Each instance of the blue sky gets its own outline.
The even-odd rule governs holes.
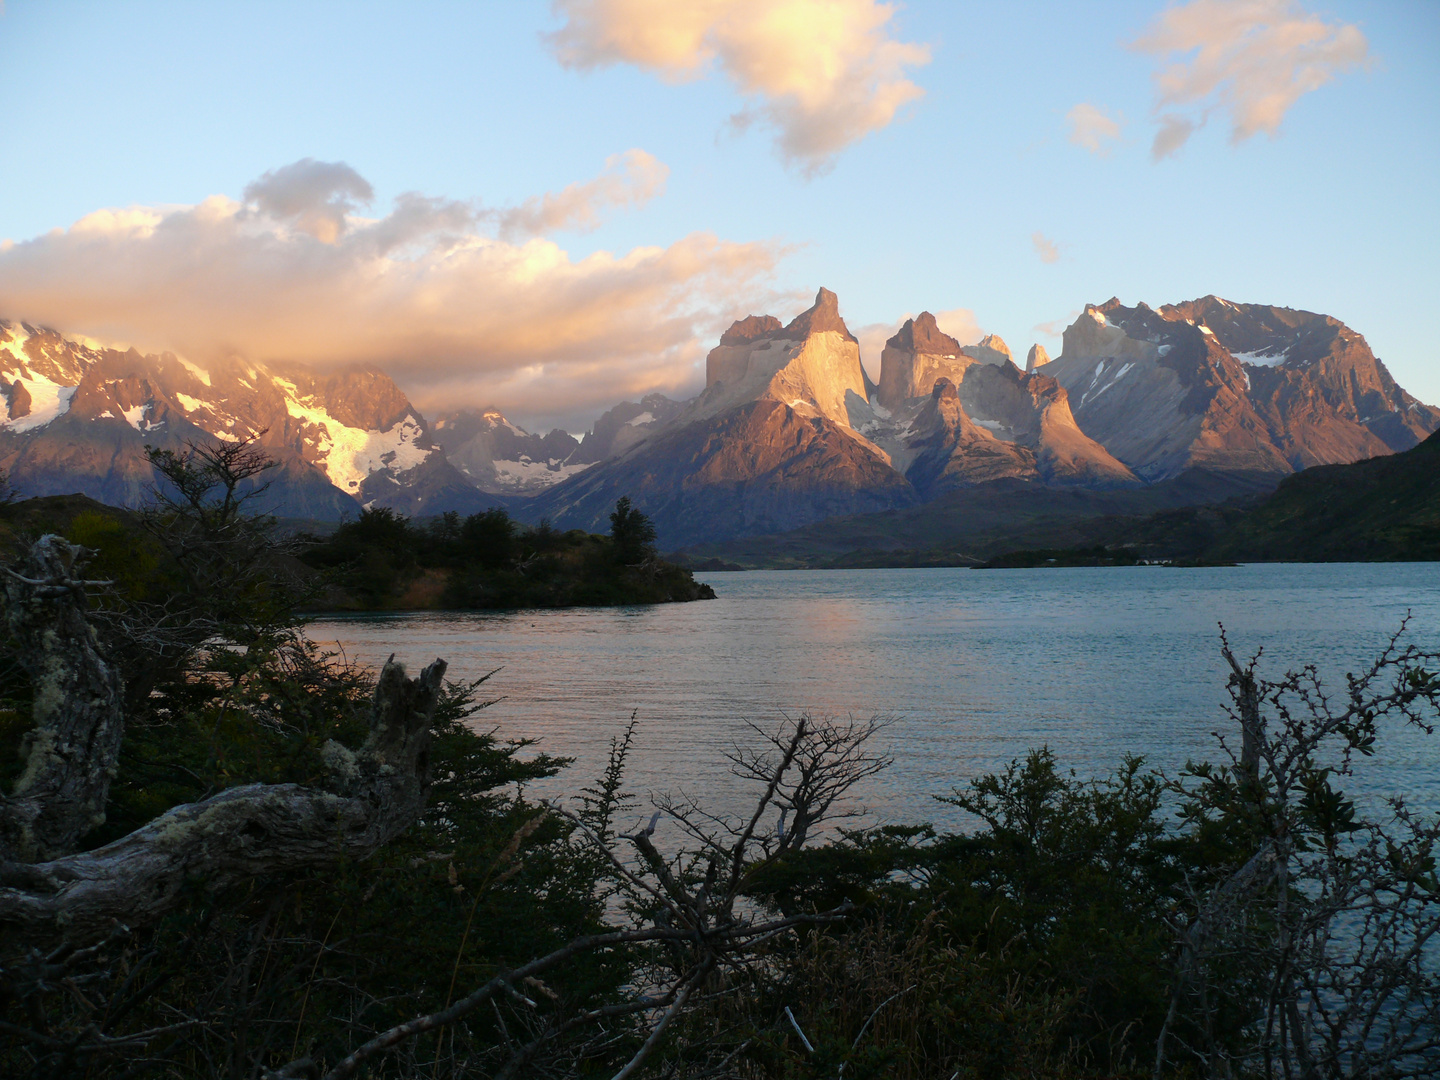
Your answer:
[[[0,315],[147,347],[330,363],[353,359],[386,367],[424,408],[494,402],[528,426],[581,428],[623,394],[698,389],[705,352],[728,319],[764,308],[788,320],[822,284],[837,291],[851,329],[887,327],[922,308],[948,313],[955,332],[999,332],[1019,355],[1035,340],[1059,352],[1058,329],[1091,301],[1172,302],[1207,294],[1330,312],[1361,332],[1403,385],[1427,402],[1440,402],[1435,324],[1440,230],[1440,4],[1258,1],[1261,9],[1351,44],[1320,85],[1281,109],[1277,129],[1235,142],[1237,84],[1159,110],[1204,122],[1174,155],[1155,161],[1156,71],[1201,54],[1132,48],[1173,7],[1160,2],[962,4],[916,0],[893,9],[866,40],[928,49],[928,62],[893,62],[886,78],[918,89],[888,123],[873,119],[828,153],[786,154],[764,110],[785,100],[781,89],[744,93],[739,65],[773,56],[740,0],[711,0],[731,21],[685,80],[663,65],[592,51],[590,68],[563,65],[546,33],[602,18],[607,4],[88,4],[7,0],[0,18],[0,127],[10,155],[0,180]],[[257,178],[301,160],[345,164],[374,189],[368,204],[352,185],[341,237],[313,234],[244,194]],[[375,255],[359,253],[367,222],[386,218],[408,191],[472,217],[384,254],[386,281],[357,314],[356,281],[377,290]],[[590,216],[534,210],[519,233],[504,212],[603,174],[611,157],[634,149],[650,156],[639,173],[611,164],[620,196],[586,188]],[[772,67],[808,62],[794,34],[833,34],[822,0],[795,0],[797,15]],[[1087,103],[1119,125],[1097,154],[1072,141],[1068,114]],[[105,208],[145,208],[147,225],[116,218],[77,231],[74,224]],[[228,199],[227,240],[205,230],[205,199]],[[459,230],[468,269],[451,280]],[[759,119],[738,128],[730,118],[747,108]],[[871,0],[842,0],[853,15]]]

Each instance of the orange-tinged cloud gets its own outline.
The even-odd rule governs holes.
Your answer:
[[[529,198],[519,206],[498,213],[500,235],[507,239],[537,236],[561,230],[590,231],[599,226],[603,210],[613,207],[640,206],[663,193],[670,169],[644,150],[633,149],[607,160],[605,173],[590,181],[573,183],[559,192]]]
[[[99,210],[70,226],[27,241],[0,245],[0,315],[149,349],[169,349],[196,361],[227,354],[266,362],[369,363],[390,372],[423,408],[496,402],[525,418],[575,425],[635,392],[699,388],[704,351],[727,322],[751,308],[763,310],[770,297],[769,276],[784,251],[773,243],[735,243],[697,232],[666,246],[575,258],[548,238],[513,243],[478,231],[486,215],[457,202],[406,194],[383,219],[326,216],[326,209],[355,185],[340,172],[340,190],[311,185],[297,203],[240,202],[218,195],[194,206]]]
[[[777,129],[777,146],[783,158],[810,176],[827,170],[844,147],[891,123],[901,108],[924,94],[907,76],[908,70],[929,63],[929,46],[897,41],[889,33],[896,6],[867,0],[558,0],[553,6],[567,23],[547,39],[562,65],[583,69],[624,62],[654,71],[671,82],[695,78],[717,65],[752,103],[731,119],[737,128],[758,121]]]
[[[1052,264],[1058,261],[1060,257],[1060,252],[1058,246],[1039,231],[1034,231],[1031,238],[1032,248],[1043,263]]]
[[[1305,10],[1297,0],[1195,0],[1167,9],[1131,47],[1170,60],[1154,74],[1155,110],[1162,122],[1152,146],[1152,157],[1157,161],[1174,154],[1215,110],[1230,118],[1232,144],[1244,141],[1261,132],[1276,136],[1286,113],[1301,97],[1331,81],[1336,75],[1368,62],[1368,43],[1357,25],[1330,22]]]
[[[1067,114],[1066,118],[1070,125],[1068,141],[1085,149],[1094,155],[1105,156],[1109,151],[1109,143],[1120,140],[1121,126],[1119,118],[1112,118],[1099,108],[1088,103],[1076,104]]]

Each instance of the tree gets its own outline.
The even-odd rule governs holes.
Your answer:
[[[654,554],[656,531],[648,517],[632,505],[628,496],[619,498],[614,512],[610,515],[612,540],[617,558],[622,563],[631,564],[640,562]]]
[[[1212,1076],[1248,1072],[1309,1078],[1430,1077],[1440,1071],[1440,815],[1416,811],[1397,793],[1366,808],[1335,785],[1354,776],[1358,761],[1373,754],[1386,726],[1407,725],[1433,735],[1440,713],[1440,654],[1401,644],[1404,624],[1375,661],[1348,682],[1338,702],[1310,665],[1271,681],[1259,675],[1259,653],[1242,665],[1222,633],[1222,654],[1230,669],[1231,714],[1240,737],[1219,740],[1229,766],[1192,765],[1173,785],[1187,832],[1208,854],[1189,878],[1176,918],[1177,954],[1167,1019],[1157,1039],[1154,1071],[1157,1078],[1174,1059],[1197,1058]]]

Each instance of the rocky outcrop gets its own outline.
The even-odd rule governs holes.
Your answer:
[[[1039,473],[1034,450],[1000,439],[971,420],[961,403],[959,391],[952,379],[940,377],[912,423],[915,434],[906,442],[914,457],[904,474],[923,498],[930,498],[944,491],[1004,479],[1034,480]]]
[[[969,370],[958,392],[966,410],[997,437],[1033,451],[1039,478],[1046,483],[1095,487],[1127,486],[1139,483],[1133,472],[1080,429],[1071,411],[1068,394],[1058,382],[1042,374],[1021,372],[1010,361],[1001,366],[978,364]]]
[[[1047,350],[1037,343],[1031,346],[1027,354],[1026,369],[1027,373],[1033,372],[1036,368],[1051,362]]]
[[[1347,462],[1411,447],[1440,424],[1440,411],[1421,404],[1397,386],[1360,336],[1329,316],[1260,305],[1235,304],[1212,296],[1180,305],[1126,307],[1116,299],[1089,308],[1065,331],[1062,355],[1042,369],[1069,390],[1078,425],[1143,478],[1153,482],[1195,467],[1279,476],[1314,464]]]

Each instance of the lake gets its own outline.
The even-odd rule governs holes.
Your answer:
[[[1081,776],[1105,775],[1129,752],[1172,771],[1190,758],[1217,757],[1212,732],[1229,728],[1217,623],[1223,623],[1239,656],[1264,648],[1263,673],[1314,662],[1331,689],[1343,696],[1345,675],[1374,657],[1410,610],[1412,642],[1440,649],[1440,563],[1259,565],[1219,568],[931,569],[702,573],[719,594],[715,601],[615,609],[326,617],[310,623],[310,636],[376,667],[391,653],[414,670],[438,656],[448,661],[452,678],[469,679],[499,668],[487,688],[502,699],[475,719],[504,737],[537,739],[544,751],[575,758],[575,765],[535,794],[571,793],[599,776],[608,744],[635,712],[639,727],[628,780],[637,793],[685,790],[719,809],[738,809],[743,796],[722,755],[730,745],[753,740],[746,721],[771,728],[787,716],[893,717],[877,744],[895,763],[857,794],[875,820],[955,824],[957,812],[932,799],[1042,744]],[[1440,738],[1397,731],[1354,789],[1376,796],[1397,792],[1429,806],[1440,806]]]

